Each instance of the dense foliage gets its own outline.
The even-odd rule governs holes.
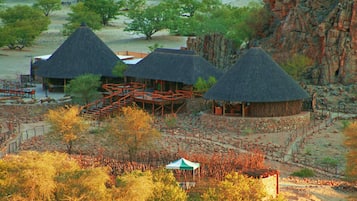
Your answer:
[[[76,106],[69,106],[65,107],[59,107],[55,109],[49,111],[45,116],[47,121],[51,126],[51,131],[48,136],[54,139],[62,141],[66,145],[68,154],[72,153],[73,144],[80,139],[80,137],[84,132],[88,130],[88,125],[85,121],[84,118],[79,115],[80,111],[80,108]]]
[[[83,23],[84,23],[89,27],[94,30],[99,30],[104,26],[108,25],[109,21],[115,19],[119,14],[120,9],[123,7],[122,1],[106,0],[84,0],[71,6],[71,11],[68,15],[67,21],[69,22],[64,25],[63,35],[70,35],[77,28]]]
[[[100,21],[101,20],[100,15],[99,15],[84,5],[85,4],[81,2],[71,6],[71,11],[72,12],[68,13],[68,17],[67,19],[68,23],[64,24],[63,34],[65,35],[69,35],[75,31],[82,23],[84,23],[93,30],[97,30],[101,29],[103,25]]]
[[[86,104],[99,98],[101,94],[100,94],[98,90],[101,86],[100,75],[86,74],[84,74],[73,79],[68,83],[70,84],[66,86],[65,91],[67,93],[71,96],[74,103],[79,104]]]
[[[147,5],[146,0],[138,0],[128,3],[128,10],[125,14],[130,20],[126,25],[125,31],[129,31],[139,34],[144,34],[147,39],[151,39],[152,35],[161,30],[165,29],[169,29],[171,33],[182,35],[194,35],[198,36],[216,33],[222,34],[229,39],[233,40],[239,45],[254,38],[258,38],[264,36],[265,27],[268,23],[269,13],[261,4],[252,4],[246,7],[234,7],[224,4],[216,0],[205,0],[201,1],[193,0],[165,0],[156,5]]]
[[[47,17],[42,14],[40,10],[33,8],[29,6],[21,5],[16,6],[7,8],[3,11],[0,12],[0,17],[2,21],[2,27],[0,24],[0,30],[1,42],[0,46],[7,45],[11,49],[22,49],[25,47],[30,46],[37,37],[45,30],[47,30],[50,21]]]
[[[60,10],[61,8],[61,0],[37,0],[37,1],[34,5],[34,7],[40,9],[43,13],[45,16],[49,16],[50,13],[56,10]]]
[[[296,80],[300,80],[303,78],[303,74],[306,73],[309,68],[312,67],[313,63],[313,60],[305,55],[296,54],[289,58],[288,58],[284,61],[283,61],[281,65],[284,70],[291,76]]]
[[[114,136],[118,143],[118,147],[124,147],[128,154],[131,161],[133,160],[139,150],[152,146],[155,141],[160,137],[160,133],[154,126],[154,121],[153,117],[143,110],[135,106],[129,107],[124,107],[120,110],[122,111],[121,115],[115,116],[109,124],[109,129]]]
[[[130,8],[125,14],[125,16],[132,20],[128,23],[126,23],[126,28],[125,26],[124,31],[133,32],[139,34],[144,34],[147,39],[151,39],[153,34],[163,29],[167,28],[167,23],[175,18],[175,15],[172,10],[168,9],[165,5],[161,3],[157,5],[153,6],[148,6],[145,1],[137,1],[135,2],[130,2]]]
[[[266,195],[265,190],[262,182],[253,178],[250,178],[241,174],[235,172],[227,175],[224,181],[220,182],[216,188],[211,188],[206,191],[203,195],[203,200],[210,201],[217,201],[221,200],[232,201],[241,201],[262,200]]]
[[[104,25],[108,25],[109,21],[113,19],[116,19],[116,16],[119,15],[119,12],[123,5],[123,2],[121,1],[109,0],[84,0],[84,6],[88,8],[91,12],[92,11],[97,14],[101,17],[101,23]]]
[[[164,201],[168,200],[177,201],[183,201],[187,199],[187,195],[177,184],[172,172],[162,169],[143,172],[139,171],[135,171],[119,176],[114,180],[110,178],[109,169],[105,167],[98,167],[82,168],[76,161],[65,154],[45,152],[44,153],[34,152],[22,152],[17,155],[9,155],[0,160],[0,200],[18,201],[31,200],[46,200],[50,201],[55,200],[79,200],[96,201],[119,200],[128,200],[137,201],[141,200],[156,201]]]
[[[126,66],[128,65],[122,62],[118,62],[113,69],[112,73],[114,74],[112,75],[115,75],[121,78],[123,78],[124,77],[124,73],[126,70],[128,66]]]
[[[199,77],[194,85],[194,90],[199,93],[203,93],[209,90],[217,81],[215,77],[211,76],[206,80],[201,77]]]

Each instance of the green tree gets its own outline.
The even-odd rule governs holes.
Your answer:
[[[244,42],[252,39],[256,37],[261,31],[261,29],[257,29],[266,24],[269,18],[264,15],[265,11],[264,7],[259,4],[255,4],[250,6],[244,7],[234,7],[227,5],[221,5],[217,4],[217,6],[203,6],[197,11],[195,15],[192,19],[191,26],[194,30],[192,31],[197,35],[207,35],[215,33],[223,34],[227,38],[233,40],[238,46]]]
[[[238,46],[244,42],[248,41],[254,38],[264,37],[265,31],[268,24],[269,16],[269,12],[264,8],[262,4],[256,3],[252,3],[245,7],[235,7],[223,4],[218,0],[204,0],[200,3],[192,3],[196,6],[190,7],[190,6],[182,8],[176,5],[170,7],[176,7],[176,13],[181,13],[180,17],[175,18],[173,22],[167,22],[168,28],[172,34],[173,33],[183,35],[190,35],[203,36],[218,33],[223,35],[228,39],[235,41]],[[190,11],[189,17],[182,17],[183,11]],[[190,5],[190,1],[196,2],[193,0],[182,0],[184,6],[186,4]]]
[[[128,152],[130,160],[133,160],[139,150],[150,147],[160,136],[160,134],[153,126],[153,119],[148,113],[141,109],[135,106],[129,107],[122,107],[122,114],[115,117],[112,120],[109,124],[109,129],[113,134],[116,138],[119,145],[123,146]]]
[[[286,72],[296,80],[301,80],[302,78],[303,73],[305,73],[309,67],[310,68],[313,64],[313,60],[307,56],[299,54],[294,54],[293,56],[289,58],[284,62],[283,61],[282,67]]]
[[[46,17],[40,11],[29,6],[21,5],[16,6],[7,8],[2,12],[0,12],[0,17],[4,26],[1,29],[1,35],[3,36],[7,46],[11,49],[15,49],[17,48],[22,49],[27,46],[30,46],[35,39],[41,34],[41,32],[47,29],[49,24],[50,24],[50,20]]]
[[[173,6],[171,7],[178,9],[179,12],[178,13],[179,16],[185,16],[190,17],[194,16],[195,13],[198,8],[202,5],[200,1],[196,0],[166,0],[167,3],[171,5]]]
[[[120,62],[118,62],[116,66],[113,69],[113,74],[121,78],[125,77],[124,76],[124,73],[127,69],[127,64]]]
[[[84,0],[84,4],[89,10],[94,12],[98,14],[101,18],[101,23],[104,25],[108,25],[108,22],[113,19],[116,19],[116,16],[119,15],[119,12],[122,7],[123,7],[123,3],[122,1],[108,0]]]
[[[148,45],[149,53],[150,53],[154,51],[158,48],[163,48],[163,45],[161,45],[157,43],[154,44],[149,46]]]
[[[85,121],[84,118],[79,115],[80,111],[80,108],[76,106],[69,106],[67,107],[60,107],[54,110],[50,110],[45,116],[47,121],[51,126],[51,131],[48,135],[51,139],[63,141],[66,146],[68,155],[72,153],[73,144],[80,139],[84,132],[88,130],[89,126]]]
[[[217,82],[215,77],[211,76],[207,79],[209,80],[205,80],[201,77],[198,77],[197,81],[196,82],[194,85],[194,87],[195,91],[199,93],[203,93],[207,91]]]
[[[124,31],[133,32],[139,34],[144,34],[147,40],[152,39],[152,35],[159,31],[164,29],[168,27],[168,22],[174,21],[177,17],[177,13],[173,10],[168,8],[166,4],[162,3],[152,6],[144,6],[136,2],[139,6],[136,8],[129,9],[125,15],[132,20],[128,23],[126,23],[126,28],[125,26]],[[131,8],[132,6],[128,6]]]
[[[0,0],[0,12],[3,7],[4,9],[4,4],[3,6],[4,2],[4,0]]]
[[[37,0],[37,1],[34,5],[34,7],[40,9],[43,13],[45,16],[49,16],[50,13],[56,10],[60,10],[61,8],[61,0]]]
[[[75,31],[82,23],[84,23],[89,27],[94,30],[100,30],[102,27],[101,19],[100,15],[91,10],[87,7],[85,6],[83,2],[81,2],[71,6],[71,11],[68,15],[67,19],[68,23],[64,24],[64,28],[63,33],[65,35],[69,35]]]
[[[202,4],[200,1],[196,0],[166,0],[162,2],[166,7],[165,11],[171,10],[170,11],[173,15],[169,20],[165,22],[166,26],[170,31],[170,32],[174,34],[187,35],[193,35],[192,32],[191,23],[191,19],[194,15],[196,11]]]
[[[85,74],[80,76],[79,76],[70,81],[68,86],[66,86],[65,92],[69,94],[73,97],[75,103],[80,104],[87,104],[92,101],[100,97],[100,94],[98,90],[101,85],[100,76],[98,75],[89,74]]]

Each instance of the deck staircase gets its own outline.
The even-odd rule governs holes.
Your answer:
[[[145,86],[141,84],[139,85],[136,83],[130,83],[125,85],[121,84],[105,84],[101,87],[109,92],[109,95],[107,95],[102,98],[90,103],[86,105],[81,108],[81,115],[86,118],[93,120],[97,120],[111,116],[119,112],[120,108],[130,105],[133,101],[132,97],[132,93],[137,90],[143,89]]]

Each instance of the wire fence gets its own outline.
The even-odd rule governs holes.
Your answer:
[[[254,150],[261,150],[269,159],[287,163],[292,163],[312,168],[316,170],[342,176],[344,174],[345,170],[344,164],[332,161],[324,163],[318,163],[311,158],[301,156],[304,151],[304,147],[308,139],[315,134],[320,132],[332,124],[336,120],[340,118],[340,114],[335,115],[334,118],[328,111],[322,111],[320,121],[313,121],[310,125],[296,129],[290,132],[286,133],[288,137],[283,145],[265,144],[259,144],[252,142],[248,142],[241,139],[230,139],[223,137],[215,140],[217,144],[219,140],[223,144],[229,141],[235,148],[249,151]],[[0,143],[1,149],[0,154],[0,158],[7,154],[15,153],[18,152],[22,143],[34,137],[40,136],[48,132],[50,129],[50,125],[40,125],[23,131],[16,135],[16,128],[15,131],[0,132]],[[197,140],[210,140],[209,136],[202,136]],[[189,138],[190,143],[196,139]],[[184,137],[181,141],[186,141]]]
[[[22,132],[17,135],[15,133],[17,132],[12,133],[9,131],[4,134],[6,135],[2,135],[0,136],[5,136],[4,140],[0,141],[1,149],[0,153],[0,157],[1,159],[4,155],[18,152],[22,143],[34,137],[40,136],[46,133],[50,130],[50,126],[48,125],[40,125],[26,130]]]

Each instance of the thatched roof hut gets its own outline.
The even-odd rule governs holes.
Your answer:
[[[156,80],[163,80],[165,81],[182,83],[187,85],[191,85],[195,84],[198,78],[200,77],[206,80],[211,76],[215,77],[217,80],[223,73],[217,69],[210,63],[202,57],[193,52],[195,51],[170,49],[159,48],[151,53],[138,63],[134,65],[129,67],[124,74],[125,76],[145,79]]]
[[[118,57],[101,39],[97,37],[89,27],[82,25],[72,34],[66,40],[45,62],[41,62],[37,64],[38,68],[34,73],[38,76],[45,78],[71,79],[84,74],[93,74],[100,75],[103,77],[116,77],[112,74],[112,70],[118,62],[122,62]]]
[[[310,96],[305,91],[305,90],[282,69],[263,49],[255,47],[250,49],[243,55],[242,55],[229,71],[224,74],[213,87],[204,94],[204,98],[217,101],[217,100],[227,102],[236,102],[241,103],[243,108],[241,111],[244,116],[264,117],[293,115],[301,112],[302,101]]]

